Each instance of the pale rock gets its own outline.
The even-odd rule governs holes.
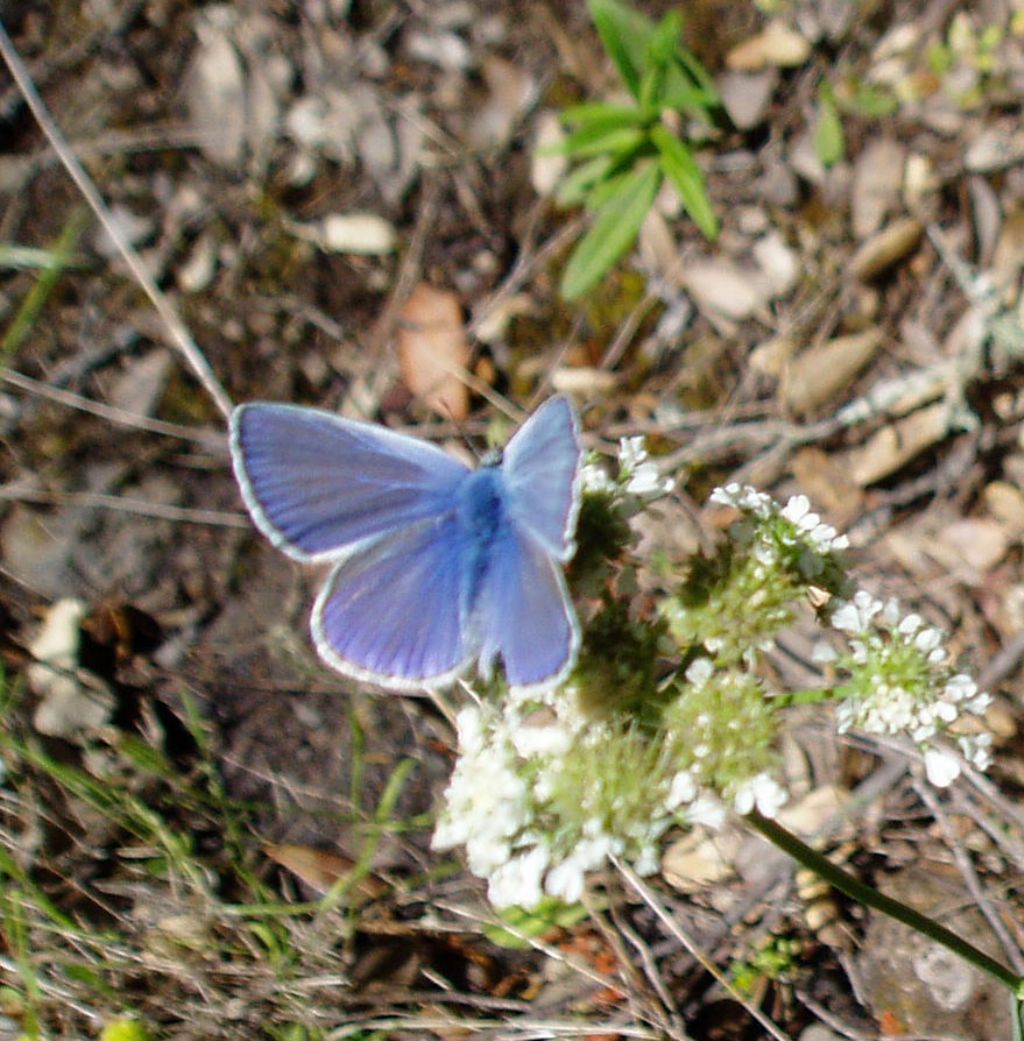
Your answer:
[[[986,127],[968,147],[964,157],[964,165],[967,171],[973,173],[991,173],[1015,164],[1024,159],[1024,134],[1017,130],[1017,122]]]
[[[783,297],[795,286],[799,273],[799,260],[797,254],[787,245],[779,232],[773,230],[755,243],[752,249],[752,254],[756,263],[768,281],[773,297]]]
[[[920,153],[913,153],[908,156],[904,165],[903,197],[908,209],[916,210],[928,196],[933,194],[942,186],[930,157]]]
[[[111,405],[134,415],[147,416],[152,414],[163,393],[174,364],[174,359],[170,351],[158,347],[140,358],[132,358],[117,376],[108,393],[108,399]]]
[[[565,133],[560,120],[556,113],[546,110],[537,117],[533,148],[530,159],[530,180],[535,192],[540,196],[545,197],[552,194],[565,175],[569,161],[567,156],[549,150],[562,144],[565,138]]]
[[[779,71],[775,68],[768,68],[758,72],[728,71],[720,77],[717,86],[722,103],[732,123],[740,130],[750,129],[762,121],[779,81]]]
[[[878,230],[898,199],[903,177],[906,148],[890,138],[884,137],[870,142],[859,156],[854,166],[851,200],[852,224],[855,238],[864,239]]]
[[[700,309],[736,321],[745,320],[770,301],[773,289],[769,278],[760,270],[742,267],[722,257],[689,262],[682,272],[682,283]]]
[[[214,277],[217,267],[217,244],[214,234],[205,232],[196,239],[186,260],[176,271],[176,280],[179,288],[186,293],[199,292],[208,288]]]
[[[186,79],[185,94],[191,123],[196,134],[199,148],[211,162],[224,167],[238,167],[243,157],[246,133],[246,83],[241,57],[222,26],[223,19],[215,16],[221,4],[202,13],[196,20],[197,47]]]
[[[446,71],[465,71],[473,67],[474,59],[471,49],[465,41],[453,32],[418,29],[407,34],[405,44],[410,58],[435,65]]]
[[[289,229],[299,237],[315,243],[321,249],[328,252],[362,255],[383,255],[393,251],[397,242],[397,234],[392,224],[378,215],[367,213],[336,213],[327,215],[319,221],[309,224],[290,224]]]
[[[40,699],[33,716],[33,725],[40,734],[72,740],[93,732],[107,722],[114,707],[114,699],[110,690],[95,677],[88,677],[77,669],[80,640],[80,624],[86,613],[86,605],[80,600],[67,598],[58,601],[50,608],[37,635],[28,648],[35,661],[26,668],[26,679],[30,688]]]

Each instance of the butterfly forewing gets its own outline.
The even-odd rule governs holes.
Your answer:
[[[458,486],[471,473],[465,466],[431,444],[319,410],[273,403],[252,403],[235,408],[231,418],[231,448],[236,475],[254,522],[273,543],[291,556],[304,561],[342,557],[350,547],[401,530],[449,509]]]
[[[574,409],[565,397],[554,397],[544,404],[512,438],[504,451],[502,468],[506,478],[511,511],[516,522],[528,528],[549,554],[561,561],[569,560],[574,550],[572,536],[579,504],[579,475],[582,459],[577,420]]]
[[[321,656],[340,672],[396,689],[408,689],[445,683],[464,670],[475,655],[475,645],[468,647],[460,607],[460,594],[464,581],[464,565],[459,534],[453,514],[439,520],[425,522],[384,538],[336,567],[318,598],[312,616],[313,639]]]

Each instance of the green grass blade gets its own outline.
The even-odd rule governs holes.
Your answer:
[[[49,263],[41,269],[39,277],[28,292],[0,340],[0,367],[6,367],[33,327],[62,273],[72,261],[74,252],[80,238],[89,223],[88,212],[82,208],[72,213],[50,255]]]
[[[719,225],[711,205],[702,173],[687,146],[664,127],[658,126],[652,129],[651,138],[659,152],[661,168],[679,192],[684,207],[691,218],[707,239],[712,240],[718,235]]]
[[[647,164],[624,176],[597,214],[594,224],[575,249],[564,272],[561,287],[563,297],[570,301],[578,298],[595,285],[612,266],[629,248],[635,240],[645,216],[653,203],[662,176],[658,165]]]

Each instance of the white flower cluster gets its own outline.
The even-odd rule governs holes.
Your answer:
[[[712,502],[733,507],[758,519],[767,520],[775,516],[780,516],[794,525],[800,539],[816,552],[822,554],[846,549],[850,545],[847,537],[838,533],[834,527],[823,522],[818,514],[811,511],[809,499],[803,495],[792,496],[782,508],[770,496],[751,487],[733,483],[715,489],[709,498]]]
[[[502,709],[492,705],[472,705],[458,713],[459,758],[444,798],[446,803],[431,843],[436,850],[465,845],[470,870],[488,881],[488,897],[495,906],[535,906],[545,894],[572,904],[582,896],[586,873],[604,865],[610,856],[626,856],[639,874],[651,874],[658,868],[658,840],[679,818],[720,827],[725,815],[720,803],[698,786],[687,770],[663,779],[638,819],[622,822],[617,833],[610,832],[606,814],[587,814],[589,804],[602,802],[591,793],[579,792],[580,817],[575,821],[554,820],[550,800],[576,743],[607,737],[603,724],[586,721],[577,706],[574,692],[568,687],[539,710],[507,701]],[[605,779],[594,777],[595,789]]]
[[[896,599],[883,602],[860,590],[850,601],[836,603],[831,617],[833,626],[849,636],[850,667],[858,691],[839,705],[836,716],[840,734],[854,727],[870,733],[909,737],[923,751],[927,775],[933,784],[944,788],[962,771],[957,756],[933,742],[965,715],[983,716],[992,701],[966,674],[953,672],[941,630],[927,625],[918,614],[902,615]],[[990,763],[991,734],[985,733],[957,736],[960,754],[977,769],[985,769]]]
[[[589,461],[583,466],[582,479],[584,491],[603,492],[612,495],[624,494],[642,500],[654,499],[668,493],[674,484],[672,478],[662,478],[655,463],[650,461],[643,437],[620,438],[617,479],[612,479],[605,468],[598,462]]]

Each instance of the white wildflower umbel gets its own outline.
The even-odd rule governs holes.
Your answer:
[[[843,687],[846,697],[837,708],[837,724],[840,734],[854,728],[870,733],[909,738],[922,751],[927,777],[936,786],[945,787],[961,773],[960,759],[940,741],[965,715],[983,716],[992,700],[965,674],[954,671],[944,644],[944,634],[914,613],[903,615],[896,600],[880,601],[864,591],[858,591],[849,601],[836,601],[831,612],[832,625],[847,636],[848,653],[837,658],[836,667],[850,677]],[[990,763],[990,734],[984,733],[955,738],[961,756],[978,769],[985,769]]]
[[[587,874],[615,857],[643,874],[657,869],[659,844],[670,827],[719,827],[731,812],[767,819],[777,815],[788,795],[779,782],[778,736],[790,699],[770,686],[770,670],[761,669],[760,658],[813,588],[832,597],[816,600],[818,620],[830,620],[846,644],[831,655],[830,667],[841,679],[833,688],[798,692],[805,703],[836,699],[839,729],[903,736],[917,744],[930,782],[946,786],[959,774],[964,759],[979,769],[989,764],[989,737],[975,728],[969,737],[952,729],[967,715],[981,716],[991,700],[950,663],[942,632],[920,618],[863,591],[851,593],[841,552],[847,541],[813,511],[806,497],[794,496],[784,506],[752,488],[731,484],[714,492],[713,501],[740,511],[727,548],[716,557],[698,559],[678,593],[663,600],[653,621],[611,594],[616,583],[602,583],[602,608],[591,616],[572,682],[542,692],[514,691],[499,703],[477,702],[457,714],[459,754],[432,843],[439,850],[465,845],[470,870],[487,881],[491,903],[533,907],[546,896],[573,903],[581,897]],[[646,496],[665,491],[639,439],[624,440],[616,479],[595,468],[585,482],[609,495],[607,503],[620,520]],[[674,658],[677,668],[665,670],[661,661]]]
[[[731,551],[718,557],[728,566],[705,570],[704,586],[697,595],[666,600],[662,608],[672,634],[682,647],[699,644],[721,664],[742,660],[752,664],[758,653],[770,648],[777,633],[793,620],[794,605],[805,601],[810,583],[836,594],[843,588],[845,572],[838,554],[847,547],[847,539],[813,513],[806,497],[796,496],[782,507],[769,496],[750,487],[734,483],[714,490],[710,501],[738,510],[742,516],[730,527]]]
[[[432,843],[437,850],[465,845],[470,870],[488,881],[488,895],[494,906],[535,906],[545,894],[571,903],[580,899],[587,873],[603,866],[611,856],[623,857],[642,875],[657,869],[659,841],[669,826],[688,819],[691,808],[697,821],[720,823],[724,815],[716,798],[701,786],[695,774],[677,766],[665,742],[646,743],[627,727],[617,730],[604,720],[585,717],[572,686],[535,704],[507,700],[501,707],[485,704],[464,708],[457,717],[459,755]]]

